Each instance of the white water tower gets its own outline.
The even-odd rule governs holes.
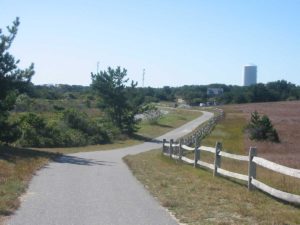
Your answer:
[[[255,85],[257,82],[257,66],[253,64],[249,64],[244,66],[244,86],[246,86]]]

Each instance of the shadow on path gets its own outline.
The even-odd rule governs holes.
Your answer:
[[[104,166],[112,166],[117,163],[113,162],[99,160],[89,159],[73,156],[65,155],[60,157],[59,157],[54,160],[55,162],[60,163],[64,163],[80,165],[91,166],[99,165]]]

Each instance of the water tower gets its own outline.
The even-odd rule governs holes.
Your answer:
[[[257,83],[257,66],[252,64],[248,64],[250,65],[245,65],[244,68],[244,86],[256,85],[255,84]]]

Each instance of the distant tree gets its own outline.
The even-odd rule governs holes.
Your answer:
[[[260,116],[257,111],[255,111],[251,114],[251,118],[250,122],[246,128],[249,133],[251,141],[252,140],[259,140],[257,141],[264,140],[274,142],[280,142],[278,134],[276,130],[273,126],[271,121],[267,115]]]
[[[9,131],[15,129],[15,124],[10,124],[8,121],[9,111],[13,109],[18,94],[24,92],[29,87],[31,78],[34,73],[34,67],[32,63],[27,69],[23,70],[19,69],[18,66],[19,60],[15,60],[15,59],[8,51],[12,44],[16,36],[19,24],[19,18],[16,18],[11,27],[7,26],[8,35],[3,34],[0,28],[0,141],[8,143],[13,141],[16,137],[17,132],[12,132],[12,136],[8,136]]]
[[[130,134],[134,133],[137,129],[136,124],[135,115],[138,114],[143,101],[142,98],[135,96],[137,83],[132,81],[130,87],[125,87],[129,79],[126,79],[127,74],[127,70],[119,67],[113,69],[109,67],[107,71],[101,71],[96,74],[91,73],[92,81],[92,88],[98,93],[101,98],[101,102],[100,106],[104,109],[107,115],[111,120],[115,126],[116,126],[124,133]]]

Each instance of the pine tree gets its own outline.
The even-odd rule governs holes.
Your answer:
[[[267,115],[260,116],[257,111],[255,111],[251,114],[251,118],[250,122],[247,127],[250,137],[251,140],[265,140],[273,142],[280,142],[278,134],[276,130],[273,126],[271,121]]]
[[[28,87],[30,83],[31,78],[34,73],[34,66],[32,63],[27,69],[23,70],[19,69],[17,65],[20,61],[15,59],[8,51],[12,44],[16,36],[20,22],[18,17],[16,19],[11,27],[7,26],[8,35],[3,34],[0,28],[0,140],[7,143],[11,142],[15,140],[18,134],[15,124],[10,124],[8,121],[9,111],[13,109],[18,94],[24,92]]]
[[[101,98],[101,102],[100,105],[104,110],[115,126],[119,128],[121,132],[129,134],[133,133],[137,130],[135,116],[140,110],[142,102],[143,102],[142,98],[137,97],[136,88],[137,84],[132,81],[130,86],[126,88],[126,83],[130,80],[126,78],[127,74],[127,70],[119,67],[113,69],[109,67],[107,71],[100,71],[99,73],[95,74],[92,73],[92,88],[98,93]]]

